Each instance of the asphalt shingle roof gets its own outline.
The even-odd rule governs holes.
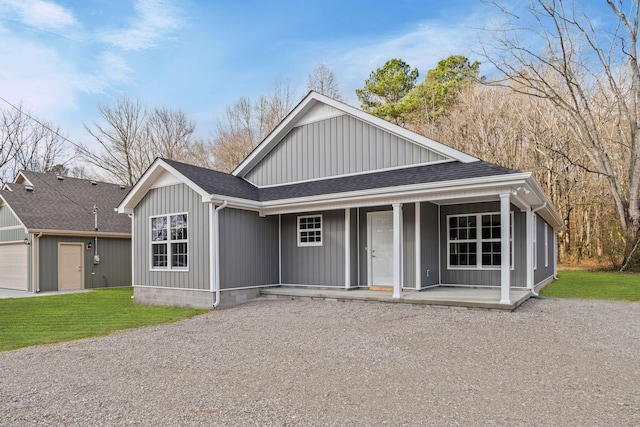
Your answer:
[[[35,230],[58,230],[63,231],[86,232],[90,233],[94,231],[94,217],[93,210],[94,204],[98,209],[98,224],[99,232],[126,233],[131,233],[131,219],[126,215],[117,214],[114,210],[128,192],[129,187],[123,188],[119,185],[93,181],[97,183],[93,186],[91,180],[66,177],[62,180],[57,179],[56,175],[26,171],[21,172],[33,185],[33,191],[26,191],[24,184],[6,184],[12,191],[4,189],[0,193],[7,203],[28,229]]]
[[[240,198],[257,201],[267,201],[368,190],[379,188],[386,188],[417,184],[423,184],[473,178],[485,177],[518,173],[519,171],[502,167],[491,163],[480,161],[467,163],[457,162],[451,162],[417,166],[327,179],[262,188],[258,188],[241,178],[225,173],[169,160],[162,159],[208,193]]]

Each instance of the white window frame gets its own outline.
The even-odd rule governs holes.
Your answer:
[[[312,215],[306,215],[298,216],[296,221],[297,227],[297,247],[318,247],[323,245],[323,214],[314,214]],[[307,242],[302,242],[303,234],[310,229],[301,229],[301,220],[310,218],[319,218],[320,228],[314,228],[313,231],[319,232],[319,241]]]
[[[537,271],[537,215],[533,213],[533,235],[532,239],[533,259],[533,269]]]
[[[549,235],[548,230],[548,225],[545,221],[544,226],[544,240],[545,260],[545,267],[548,267],[549,263],[549,259],[548,240]]]
[[[450,270],[500,270],[502,266],[484,266],[482,263],[482,242],[499,242],[500,238],[482,239],[482,216],[487,215],[500,215],[500,212],[480,212],[478,213],[472,213],[452,214],[446,216],[446,223],[447,245],[446,249],[447,255],[447,268]],[[455,217],[476,217],[476,239],[462,239],[464,240],[451,239],[450,230],[450,218]],[[450,260],[450,251],[451,243],[475,243],[476,245],[476,265],[451,265]],[[514,270],[514,244],[513,240],[514,218],[514,212],[510,211],[510,260],[510,270]]]
[[[149,240],[150,255],[149,259],[150,271],[189,271],[189,262],[190,258],[189,249],[190,248],[189,239],[190,234],[189,227],[189,216],[188,212],[179,212],[160,215],[154,215],[149,217],[149,231],[150,229]],[[187,239],[171,239],[171,217],[180,215],[185,215],[187,220],[186,228],[187,232]],[[173,259],[172,246],[175,243],[185,243],[187,248],[186,257],[186,266],[172,266],[172,257]],[[157,218],[166,218],[166,240],[158,241],[153,241],[153,220]],[[155,245],[166,245],[167,266],[154,266],[154,257],[153,246]]]

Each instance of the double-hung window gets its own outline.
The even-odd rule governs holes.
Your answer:
[[[157,216],[151,218],[151,269],[186,270],[188,267],[188,228],[187,213],[176,214]]]
[[[297,229],[298,245],[299,247],[310,246],[322,246],[322,215],[312,215],[310,216],[301,216],[297,217]]]
[[[451,215],[447,217],[447,230],[448,236],[447,245],[448,267],[455,269],[500,269],[502,259],[501,248],[501,213],[479,213],[477,214]],[[513,248],[512,229],[513,217],[511,213],[509,230],[510,246],[510,265],[513,266]]]

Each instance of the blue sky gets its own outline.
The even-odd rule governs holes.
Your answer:
[[[88,142],[83,126],[99,120],[97,104],[113,104],[122,94],[147,105],[180,108],[196,121],[198,135],[207,138],[213,130],[215,118],[241,96],[257,97],[271,88],[275,80],[289,81],[298,100],[305,94],[308,75],[321,61],[335,73],[346,102],[359,107],[354,91],[362,86],[369,73],[396,56],[420,70],[421,78],[441,59],[453,54],[461,54],[479,60],[473,50],[478,44],[478,28],[486,26],[491,16],[480,1],[445,0],[431,1],[420,0],[368,1],[326,0],[319,2],[294,1],[98,0],[0,0],[0,96],[16,104],[21,102],[26,110],[45,120],[58,123],[73,142]]]

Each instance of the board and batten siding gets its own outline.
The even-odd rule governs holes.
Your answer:
[[[100,258],[100,263],[94,266],[93,261],[95,242],[93,237],[43,236],[39,240],[39,285],[40,291],[58,291],[58,243],[83,243],[84,289],[97,288],[131,286],[131,239],[98,238],[98,254]],[[89,250],[87,244],[92,243]]]
[[[548,264],[545,268],[545,220],[540,215],[536,215],[536,235],[537,257],[537,267],[534,271],[534,284],[537,285],[554,275],[554,265],[555,261],[554,250],[554,240],[553,235],[554,231],[551,226],[547,225],[547,238]]]
[[[343,115],[292,128],[288,135],[261,160],[244,178],[258,186],[265,186],[338,176],[348,174],[441,161],[448,159],[438,153],[347,115]]]
[[[420,251],[421,265],[421,287],[436,285],[439,283],[439,274],[440,270],[439,261],[439,253],[440,249],[438,227],[438,206],[429,202],[422,202],[420,207],[421,235]]]
[[[282,283],[286,285],[301,285],[345,287],[345,215],[344,210],[329,211],[282,215],[281,219],[282,251]],[[297,247],[297,217],[316,214],[322,214],[322,246]]]
[[[151,286],[173,288],[198,289],[209,289],[209,226],[208,205],[202,202],[202,197],[184,183],[165,187],[151,189],[134,209],[134,228],[136,232],[134,239],[134,253],[135,263],[134,286]],[[187,213],[188,232],[188,270],[151,271],[151,244],[150,229],[152,216],[172,214]]]
[[[221,289],[239,288],[279,284],[278,238],[279,228],[277,216],[261,217],[255,212],[229,208],[219,211],[220,229],[220,275]]]
[[[476,269],[448,269],[447,250],[447,215],[495,212],[500,212],[500,202],[485,202],[479,203],[441,206],[441,272],[442,284],[481,286],[499,286],[501,282],[501,272],[499,268],[494,270]],[[514,217],[514,228],[513,232],[514,246],[514,267],[511,271],[510,278],[512,287],[526,287],[526,214],[511,204],[510,209]]]
[[[19,242],[24,240],[26,231],[21,225],[18,219],[14,214],[9,207],[5,205],[6,206],[0,206],[0,242]]]

